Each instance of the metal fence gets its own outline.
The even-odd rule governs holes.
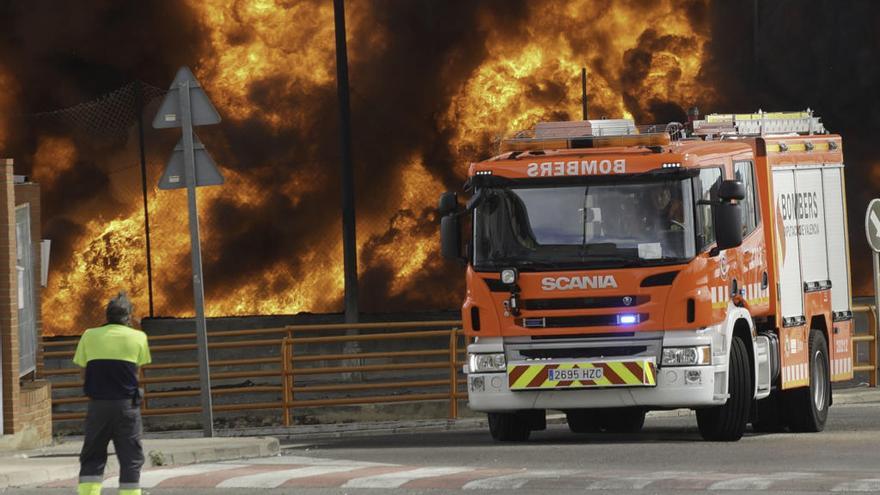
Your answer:
[[[466,347],[460,320],[396,323],[326,324],[286,326],[281,328],[211,332],[209,348],[214,358],[223,351],[240,356],[243,349],[263,357],[212,359],[212,397],[226,397],[225,403],[214,402],[216,412],[239,412],[253,410],[276,410],[283,426],[294,424],[293,411],[307,408],[433,401],[448,401],[448,418],[458,418],[458,399],[466,398],[465,379],[462,372]],[[194,360],[178,360],[182,353],[192,354],[196,350],[195,333],[153,336],[149,338],[155,363],[141,367],[141,384],[146,390],[141,412],[146,416],[199,414],[198,363]],[[46,368],[44,374],[53,379],[53,421],[82,419],[87,401],[78,390],[82,387],[79,368]],[[857,329],[853,337],[854,371],[869,373],[869,386],[877,387],[877,315],[872,305],[854,305],[853,312],[867,314],[867,328]],[[71,359],[77,339],[55,339],[43,343],[45,360]],[[192,399],[189,405],[162,405],[163,400]],[[858,361],[860,345],[868,345],[867,362]],[[223,384],[233,380],[246,380],[246,385]]]
[[[878,383],[878,361],[877,350],[878,320],[879,322],[875,305],[862,305],[858,304],[853,306],[853,313],[865,313],[868,319],[867,329],[865,333],[859,333],[857,328],[854,329],[854,334],[852,338],[852,344],[853,370],[856,372],[867,372],[869,375],[868,383],[870,387],[876,387]],[[858,348],[859,344],[867,344],[867,362],[859,362],[859,357]]]
[[[242,349],[267,356],[230,359],[211,359],[212,397],[226,397],[226,403],[215,403],[214,411],[278,410],[284,425],[292,425],[292,412],[298,409],[330,406],[433,401],[448,401],[448,416],[453,419],[458,416],[457,400],[465,395],[462,370],[465,349],[460,321],[428,321],[418,322],[312,325],[287,326],[282,328],[210,332],[209,351],[214,355],[226,350],[240,355]],[[146,392],[141,411],[146,416],[196,414],[202,411],[195,401],[199,397],[197,361],[174,361],[181,352],[196,351],[195,333],[148,337],[155,362],[141,368],[140,381]],[[46,368],[45,375],[53,379],[53,421],[76,420],[84,417],[87,400],[81,393],[72,393],[82,387],[79,368]],[[45,359],[71,359],[77,339],[58,339],[43,342]],[[162,406],[162,400],[193,398],[193,405]],[[223,381],[243,379],[249,382],[247,386],[223,386]],[[254,400],[259,395],[271,397],[265,400]]]

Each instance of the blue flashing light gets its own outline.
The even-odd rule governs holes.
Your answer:
[[[636,314],[620,314],[617,318],[618,325],[630,325],[639,323],[639,316]]]

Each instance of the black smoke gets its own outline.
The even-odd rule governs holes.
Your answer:
[[[462,270],[435,257],[411,277],[411,290],[389,296],[397,271],[382,253],[437,230],[433,202],[420,208],[393,211],[399,195],[409,187],[399,170],[413,160],[422,162],[447,190],[460,190],[468,160],[490,157],[493,149],[488,139],[471,150],[456,149],[450,144],[456,130],[446,117],[454,97],[487,59],[493,39],[526,45],[533,30],[557,30],[594,73],[621,94],[627,110],[643,123],[681,120],[690,106],[717,112],[813,108],[830,129],[844,135],[849,172],[848,195],[854,267],[868,266],[860,228],[864,206],[880,185],[880,153],[874,144],[880,125],[880,100],[877,96],[880,5],[868,0],[758,0],[741,2],[686,0],[674,2],[692,24],[693,33],[663,34],[662,26],[645,31],[619,61],[608,59],[613,36],[589,30],[614,3],[607,0],[586,3],[582,19],[560,18],[553,26],[535,26],[535,18],[566,8],[565,1],[364,0],[347,10],[367,18],[349,22],[350,71],[357,212],[364,249],[360,252],[362,309],[369,312],[453,308],[463,295]],[[112,191],[119,164],[108,158],[126,150],[136,166],[136,146],[129,127],[120,139],[73,131],[63,123],[34,119],[30,116],[91,101],[139,79],[154,88],[166,88],[177,68],[215,58],[205,25],[185,3],[172,0],[145,2],[58,2],[38,1],[0,3],[0,69],[11,75],[18,90],[11,117],[13,134],[7,154],[17,158],[17,173],[32,174],[38,136],[55,135],[73,139],[79,162],[44,188],[44,232],[53,242],[53,271],[69,270],[69,245],[83,230],[67,213],[73,205],[89,201],[104,205],[106,218],[135,211],[140,206],[137,187],[124,202]],[[259,192],[247,203],[220,194],[204,217],[214,243],[204,253],[209,301],[281,263],[299,279],[311,270],[301,255],[341,234],[338,119],[335,84],[299,88],[285,80],[283,72],[250,82],[246,88],[253,117],[225,119],[222,125],[198,132],[217,162],[247,177]],[[712,91],[688,101],[646,98],[646,79],[657,52],[685,55],[698,49],[695,34],[708,38],[699,82]],[[161,274],[159,290],[170,294],[167,314],[188,312],[190,296],[188,253],[180,253],[172,264],[180,273]],[[524,98],[535,105],[554,107],[571,92],[567,82],[535,79]],[[176,137],[147,130],[150,181],[155,181]],[[306,124],[273,124],[261,117],[277,108],[294,109]],[[246,44],[257,34],[245,24],[225,39],[231,44]],[[341,293],[313,311],[339,311]],[[653,16],[658,2],[629,2]],[[261,297],[270,298],[289,287],[266,287]],[[377,226],[382,233],[365,239],[365,226]],[[681,74],[668,73],[668,84],[675,88]],[[579,118],[554,108],[557,118]],[[596,106],[593,115],[608,115],[609,109]],[[302,191],[291,191],[290,184],[303,184]],[[865,276],[857,275],[855,286],[863,285]],[[331,0],[308,0],[315,6]],[[279,15],[288,15],[280,2]]]

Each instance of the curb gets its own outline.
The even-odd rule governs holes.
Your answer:
[[[192,441],[184,440],[165,440],[145,439],[145,467],[173,466],[207,462],[214,462],[263,457],[277,456],[280,452],[280,443],[277,438],[260,437],[244,439],[217,438],[206,441],[202,439]],[[79,474],[78,443],[53,447],[28,454],[17,454],[13,456],[0,457],[0,492],[8,488],[45,484],[56,481],[76,478]],[[118,461],[112,451],[108,455],[105,476],[113,477],[119,473]],[[191,446],[195,443],[215,443],[219,445]],[[156,446],[150,444],[163,442],[172,444]],[[174,441],[182,445],[173,445]]]
[[[208,447],[193,449],[183,449],[178,451],[162,449],[151,449],[146,454],[148,467],[153,467],[190,464],[262,457],[266,457],[278,455],[280,451],[280,442],[277,438],[267,437],[260,437],[263,441],[240,446]]]
[[[5,491],[6,488],[13,488],[78,477],[79,471],[79,466],[65,465],[45,468],[30,468],[8,473],[0,473],[0,492]],[[111,469],[108,461],[108,473],[116,474],[117,471]],[[113,469],[117,468],[114,464]]]

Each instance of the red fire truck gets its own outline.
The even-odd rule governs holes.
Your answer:
[[[750,422],[756,431],[822,431],[832,402],[831,382],[852,379],[851,341],[852,321],[842,137],[827,133],[819,118],[808,112],[709,115],[683,130],[677,125],[651,133],[624,119],[542,123],[503,142],[501,155],[470,165],[467,205],[460,205],[454,192],[445,193],[440,200],[442,253],[466,263],[467,291],[461,313],[469,342],[466,370],[470,408],[487,413],[492,437],[500,441],[522,441],[546,426],[546,410],[564,411],[572,432],[634,432],[641,429],[647,410],[694,408],[701,435],[707,440],[738,441]]]

